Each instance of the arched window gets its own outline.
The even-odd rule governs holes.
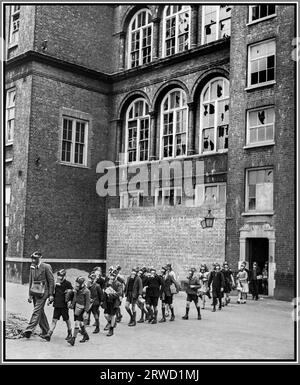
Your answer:
[[[202,36],[202,44],[206,44],[216,40],[231,36],[231,10],[232,6],[225,5],[217,6],[211,5],[203,7],[203,18],[202,23],[203,27]]]
[[[126,154],[126,163],[145,161],[149,160],[149,138],[150,124],[149,107],[145,100],[141,99],[138,99],[131,103],[127,111],[126,116],[126,146],[125,150]]]
[[[151,16],[151,12],[147,9],[143,9],[138,12],[134,16],[129,25],[129,37],[128,41],[129,45],[128,53],[128,67],[133,68],[151,62],[152,56],[152,23],[150,22]]]
[[[215,78],[208,83],[201,93],[200,118],[200,145],[201,153],[214,152],[228,149],[228,138],[229,116],[229,83],[227,79],[223,78]]]
[[[161,145],[160,158],[168,158],[182,156],[186,155],[187,151],[188,114],[188,109],[186,100],[186,96],[183,90],[179,89],[174,89],[167,94],[164,98],[161,105]]]
[[[164,37],[163,52],[163,56],[168,56],[190,49],[190,18],[191,10],[190,6],[182,5],[165,6],[164,13],[163,35]]]

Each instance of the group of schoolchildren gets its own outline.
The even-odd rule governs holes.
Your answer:
[[[67,342],[73,347],[79,332],[82,336],[81,343],[88,341],[89,337],[86,328],[91,323],[91,313],[95,320],[93,334],[100,333],[99,315],[102,307],[107,323],[104,330],[108,331],[107,336],[112,336],[117,325],[122,320],[121,307],[122,300],[125,296],[125,308],[130,317],[128,326],[132,327],[139,323],[147,322],[153,324],[166,322],[167,316],[171,322],[175,320],[173,301],[174,294],[178,293],[181,287],[170,263],[161,268],[159,274],[154,267],[133,268],[127,280],[120,273],[121,269],[119,265],[109,268],[107,276],[103,277],[101,267],[96,267],[88,276],[88,280],[81,276],[76,279],[74,289],[66,277],[65,269],[58,270],[53,299],[54,310],[52,322],[49,332],[41,337],[50,341],[58,320],[62,317],[67,326]],[[233,273],[226,262],[222,266],[217,263],[213,263],[213,268],[210,272],[206,265],[201,265],[199,272],[194,268],[190,268],[186,279],[181,282],[187,295],[186,302],[186,312],[182,319],[187,320],[189,316],[190,304],[194,302],[199,320],[201,320],[200,306],[205,310],[206,298],[212,299],[212,311],[216,312],[216,306],[220,310],[230,302],[230,291],[236,287],[239,293],[238,298],[238,303],[245,303],[244,295],[248,294],[248,273],[245,264],[242,264],[235,281]],[[74,328],[72,332],[69,316],[69,308],[74,310]],[[161,311],[162,317],[158,322],[158,308],[159,298],[161,302]],[[140,318],[137,322],[137,309],[140,309]]]

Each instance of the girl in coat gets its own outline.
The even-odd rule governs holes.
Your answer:
[[[215,264],[215,270],[212,271],[209,278],[208,283],[209,288],[211,284],[212,288],[213,304],[213,310],[211,311],[215,312],[217,303],[219,300],[219,310],[223,309],[222,308],[222,299],[224,290],[225,282],[224,276],[222,272],[221,273],[221,268],[219,264]]]
[[[246,298],[247,294],[249,291],[248,278],[248,274],[245,268],[245,264],[242,264],[240,269],[237,275],[237,282],[238,298],[237,303],[246,303]]]
[[[233,274],[227,262],[224,262],[222,272],[224,276],[225,282],[224,291],[224,295],[223,300],[224,298],[223,306],[228,305],[229,302],[230,304],[230,293],[232,289],[235,285]]]

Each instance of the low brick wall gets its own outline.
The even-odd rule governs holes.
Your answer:
[[[210,265],[214,262],[223,262],[225,257],[225,209],[213,209],[215,220],[213,228],[202,229],[201,221],[207,213],[207,209],[197,208],[166,207],[157,209],[153,208],[108,209],[107,246],[107,267],[119,263],[122,267],[122,273],[128,274],[133,266],[152,266],[159,269],[166,263],[172,263],[173,268],[181,280],[186,277],[187,269],[191,267],[199,269],[201,262]]]

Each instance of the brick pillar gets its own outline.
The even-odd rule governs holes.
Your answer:
[[[152,111],[148,114],[150,114],[150,159],[148,160],[155,160],[158,158],[156,146],[157,132],[157,113],[156,111]]]
[[[195,104],[194,102],[190,102],[189,104],[188,102],[188,142],[187,155],[194,155],[195,153]]]
[[[125,146],[123,147],[123,143],[124,145],[126,144],[122,142],[125,140],[125,134],[123,139],[123,120],[119,119],[115,121],[116,131],[116,154],[115,159],[116,163],[120,164],[122,159],[121,160],[120,154],[124,151],[123,148],[124,148],[125,150]]]
[[[120,70],[124,70],[125,68],[125,40],[126,36],[125,32],[120,32],[119,39],[119,68]]]
[[[198,31],[198,5],[196,5],[191,6],[191,21],[190,25],[191,47],[189,48],[194,48],[196,47],[198,43],[197,39]]]
[[[152,18],[153,26],[153,48],[152,57],[153,61],[157,60],[159,57],[159,32],[160,18],[154,18],[153,20]]]

